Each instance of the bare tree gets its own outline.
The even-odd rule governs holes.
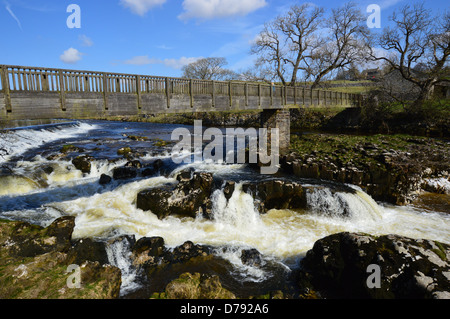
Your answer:
[[[204,58],[190,64],[182,68],[184,78],[194,79],[213,80],[221,80],[226,81],[235,79],[239,76],[234,72],[224,68],[228,63],[225,58],[217,57],[213,57],[209,58]]]
[[[317,46],[311,53],[311,58],[308,64],[308,77],[313,80],[313,88],[319,85],[322,80],[336,70],[349,68],[357,63],[365,60],[367,56],[366,50],[367,46],[367,38],[369,31],[366,23],[366,19],[355,3],[350,2],[337,9],[332,9],[332,14],[326,21],[325,25],[329,35],[321,40],[321,45]]]
[[[285,42],[279,33],[279,27],[276,22],[265,23],[263,31],[259,35],[259,36],[251,50],[252,54],[260,55],[257,64],[260,68],[263,65],[269,65],[283,84],[286,85],[285,74],[285,65],[284,58],[286,55],[286,47]]]
[[[365,47],[363,40],[367,29],[365,18],[354,3],[349,3],[340,8],[333,10],[329,19],[324,19],[325,10],[311,4],[295,5],[284,15],[278,17],[270,23],[266,23],[255,44],[252,48],[252,53],[259,56],[258,64],[266,64],[272,67],[280,81],[286,86],[288,82],[293,86],[297,84],[300,73],[306,78],[312,79],[314,88],[328,75],[334,71],[354,64],[365,55],[361,52]]]
[[[382,56],[377,55],[375,50],[371,49],[371,58],[377,61],[385,61],[390,67],[393,70],[400,73],[403,78],[418,87],[420,91],[413,106],[419,107],[431,95],[434,85],[447,80],[448,74],[447,64],[450,53],[450,12],[436,17],[431,16],[430,11],[425,8],[423,3],[419,3],[412,6],[408,4],[402,7],[399,11],[395,11],[390,19],[393,23],[393,27],[389,27],[385,28],[380,36],[374,37],[372,47],[378,46],[390,53]]]
[[[320,26],[323,21],[322,17],[324,13],[324,8],[316,7],[311,8],[312,4],[304,4],[300,6],[293,5],[286,15],[278,18],[276,22],[280,30],[285,37],[288,44],[288,50],[286,55],[284,58],[284,62],[288,64],[291,70],[291,79],[290,83],[293,87],[296,83],[299,70],[307,71],[307,67],[306,60],[311,58],[310,52],[313,52],[315,46],[319,43],[317,32]]]

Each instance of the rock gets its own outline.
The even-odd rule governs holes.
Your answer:
[[[183,217],[190,217],[194,218],[200,213],[207,214],[210,209],[211,205],[210,197],[212,193],[213,183],[213,179],[212,174],[204,173],[194,173],[191,179],[184,178],[179,175],[178,179],[179,183],[177,185],[169,184],[159,188],[154,188],[140,192],[137,196],[137,208],[141,209],[145,211],[150,211],[162,219],[170,215],[175,215]]]
[[[102,251],[102,244],[95,243],[91,240],[79,240],[74,242],[74,246],[71,245],[71,237],[74,226],[75,217],[63,217],[54,221],[49,227],[45,228],[21,222],[0,221],[0,299],[115,299],[119,297],[121,282],[121,273],[120,269],[103,263],[104,259]],[[76,274],[70,270],[69,265],[73,265],[79,269],[80,288],[70,288],[68,284]]]
[[[80,239],[73,242],[72,248],[68,254],[74,259],[71,263],[81,265],[84,261],[97,262],[103,265],[108,263],[108,257],[106,251],[105,242],[96,242],[89,238],[84,239]]]
[[[127,162],[125,165],[125,167],[129,167],[138,169],[142,168],[142,163],[138,160],[134,160]]]
[[[228,261],[214,255],[211,247],[201,245],[197,245],[189,241],[173,249],[169,249],[164,246],[164,240],[158,236],[151,238],[142,238],[138,240],[132,249],[132,263],[146,275],[147,281],[151,283],[149,289],[153,292],[159,292],[163,291],[167,284],[181,275],[186,272],[198,272],[210,275],[228,274],[232,266]]]
[[[234,192],[236,184],[236,183],[232,181],[226,181],[225,184],[224,188],[223,186],[223,191],[226,199],[229,200],[232,196]]]
[[[81,148],[70,144],[68,145],[64,145],[61,149],[61,153],[66,153],[75,152],[79,153],[85,151]]]
[[[86,155],[81,155],[83,156],[79,156],[72,160],[72,163],[76,168],[84,173],[89,174],[91,171],[91,163],[94,159],[90,156]]]
[[[8,241],[8,245],[6,247],[11,255],[17,257],[32,257],[53,251],[66,252],[71,248],[71,238],[73,230],[75,226],[75,217],[61,217],[53,222],[48,228],[45,228],[24,222],[17,222],[11,227],[7,233],[2,234]]]
[[[333,298],[362,298],[389,299],[393,298],[420,299],[438,298],[450,293],[450,281],[448,277],[450,270],[450,245],[428,240],[417,240],[394,235],[390,235],[377,237],[364,234],[342,233],[326,237],[316,242],[301,263],[303,270],[310,275],[313,287],[326,297]],[[370,264],[380,268],[380,288],[369,288],[367,283],[372,272],[368,271]]]
[[[439,178],[431,179],[431,178],[423,180],[422,185],[422,189],[429,192],[439,194],[450,194],[450,178],[444,178],[443,177]]]
[[[262,214],[272,209],[300,209],[306,207],[306,193],[300,183],[281,180],[270,180],[268,181],[258,182],[254,183],[244,184],[242,188],[244,192],[251,194],[259,202],[258,205]]]
[[[155,175],[158,173],[160,173],[162,168],[163,168],[164,164],[162,160],[158,159],[150,165],[145,167],[143,171],[142,172],[142,176],[146,177]]]
[[[102,185],[106,185],[110,183],[111,183],[112,180],[111,176],[104,174],[102,174],[99,180],[99,184]]]
[[[210,300],[215,299],[236,299],[235,295],[226,289],[223,288],[218,276],[213,276],[197,273],[193,274],[189,273],[184,273],[167,285],[163,293],[157,293],[152,296],[152,298],[165,299],[188,299],[192,300],[199,299],[206,299]]]
[[[121,148],[117,151],[117,155],[123,155],[125,156],[132,152],[131,148],[129,147],[123,147],[125,148]]]
[[[241,256],[241,260],[244,265],[255,266],[260,266],[262,261],[261,259],[261,255],[259,251],[255,249],[245,249],[247,250],[242,250]]]
[[[137,169],[133,167],[118,167],[113,170],[113,178],[116,180],[120,180],[136,178],[137,176]]]

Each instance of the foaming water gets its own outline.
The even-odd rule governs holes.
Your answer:
[[[182,170],[189,168],[199,171],[210,172],[216,177],[238,181],[262,178],[251,174],[245,165],[229,165],[200,162],[178,167],[174,165],[168,175],[122,181],[113,181],[107,185],[98,184],[101,174],[111,174],[112,170],[125,164],[125,159],[106,160],[98,159],[93,161],[90,174],[84,174],[74,168],[70,160],[48,159],[37,153],[8,167],[8,174],[0,175],[0,218],[28,221],[45,227],[60,216],[72,215],[76,217],[76,225],[73,235],[74,239],[90,237],[108,240],[121,235],[133,235],[137,238],[158,236],[163,238],[170,249],[187,241],[214,246],[216,254],[228,260],[236,270],[235,275],[245,281],[262,282],[272,275],[259,266],[244,264],[241,259],[242,250],[256,248],[263,256],[262,263],[276,262],[292,268],[297,265],[299,260],[319,239],[338,232],[362,232],[375,235],[396,234],[413,238],[422,238],[436,240],[450,244],[450,215],[422,210],[409,206],[401,207],[379,204],[358,187],[348,185],[338,188],[327,185],[304,184],[308,207],[303,210],[272,210],[261,216],[252,196],[242,191],[242,183],[237,182],[234,193],[228,201],[222,189],[215,190],[212,195],[212,219],[196,218],[181,218],[170,216],[160,221],[155,214],[136,209],[136,197],[140,191],[176,182],[176,176]],[[3,133],[0,148],[8,149],[9,155],[0,158],[0,165],[10,159],[49,142],[81,135],[98,128],[101,124],[76,123],[63,127],[27,129]],[[129,262],[129,248],[125,242],[118,241],[108,247],[108,256],[110,263],[119,267],[123,274],[122,295],[135,290],[137,274]],[[141,158],[144,162],[159,159],[166,161],[170,158],[170,153],[162,155],[147,155]],[[109,130],[104,134],[109,137]],[[162,128],[160,134],[165,134]]]
[[[4,131],[0,131],[0,150],[2,151],[0,154],[0,164],[4,163],[15,157],[19,157],[28,151],[54,141],[71,138],[84,134],[96,128],[96,126],[90,124],[79,122],[71,122],[52,125],[47,125],[32,127],[28,127]]]

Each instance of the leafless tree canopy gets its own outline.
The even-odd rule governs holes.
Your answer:
[[[237,78],[236,73],[230,70],[224,68],[228,63],[225,58],[217,57],[213,57],[209,58],[204,58],[183,67],[183,77],[191,79],[216,80],[232,80]]]
[[[443,14],[440,16],[432,16],[429,10],[425,8],[423,3],[412,5],[406,5],[394,13],[390,18],[394,26],[385,28],[380,36],[374,36],[370,44],[370,55],[373,60],[378,61],[383,61],[393,70],[401,74],[402,78],[416,86],[421,91],[416,101],[421,102],[429,97],[435,84],[448,80],[448,59],[450,55],[450,13]],[[388,53],[383,55],[377,54],[376,47],[380,47]]]
[[[252,49],[252,53],[258,55],[258,65],[269,65],[274,72],[273,74],[285,85],[296,85],[300,76],[314,82],[313,87],[317,86],[321,80],[338,69],[344,68],[353,64],[364,57],[363,51],[365,47],[363,41],[367,28],[364,17],[354,3],[349,3],[341,7],[333,10],[329,18],[325,20],[325,9],[308,4],[292,6],[286,14],[280,16],[272,22],[266,23],[264,27]]]

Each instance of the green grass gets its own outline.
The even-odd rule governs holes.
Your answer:
[[[376,87],[358,86],[345,86],[341,87],[333,87],[328,89],[328,90],[336,92],[346,93],[353,94],[364,94],[369,92],[375,88]]]

